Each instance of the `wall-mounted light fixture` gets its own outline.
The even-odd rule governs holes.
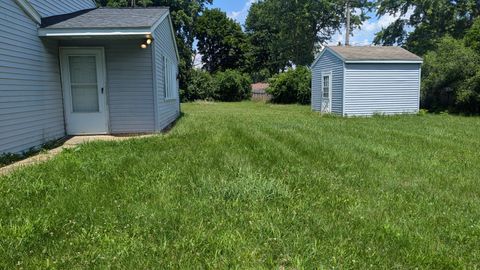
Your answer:
[[[152,40],[151,36],[147,36],[146,40],[139,46],[143,49],[147,49],[146,48],[153,43],[153,38]]]

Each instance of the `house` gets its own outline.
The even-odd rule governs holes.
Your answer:
[[[0,120],[0,153],[19,152],[68,135],[146,133],[159,132],[178,118],[180,111],[178,88],[178,66],[179,58],[168,8],[135,8],[117,9],[97,8],[94,0],[0,0]]]
[[[332,113],[344,116],[369,116],[377,113],[384,114],[416,113],[419,109],[420,97],[421,69],[422,59],[400,47],[371,47],[332,46],[324,49],[312,65],[312,110],[326,113]]]

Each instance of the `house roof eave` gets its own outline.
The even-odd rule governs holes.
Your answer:
[[[104,37],[127,36],[132,36],[145,37],[150,36],[152,32],[150,27],[146,28],[102,28],[76,29],[72,28],[60,29],[56,29],[40,28],[38,31],[38,36],[41,37],[63,38],[74,37]]]

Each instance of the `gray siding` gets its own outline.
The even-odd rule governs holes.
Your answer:
[[[344,69],[342,60],[334,55],[329,51],[325,51],[319,60],[312,68],[312,109],[315,111],[321,111],[321,88],[322,72],[327,72],[332,71],[332,112],[338,114],[343,114],[343,85]]]
[[[180,111],[178,89],[178,85],[177,83],[176,95],[176,99],[166,100],[164,98],[165,94],[164,83],[164,76],[165,72],[164,68],[163,57],[169,58],[170,63],[174,64],[177,68],[178,73],[178,60],[176,54],[175,45],[169,21],[169,16],[154,30],[153,36],[155,40],[154,45],[155,73],[155,78],[157,105],[157,130],[162,130],[178,118]]]
[[[71,13],[82,10],[87,9],[95,8],[96,6],[92,0],[28,0],[31,4],[37,11],[42,17],[47,17],[51,16]]]
[[[107,78],[107,85],[110,127],[110,132],[114,134],[135,133],[145,133],[155,131],[154,110],[155,112],[153,89],[154,89],[153,82],[152,55],[151,47],[141,50],[140,45],[143,40],[133,40],[121,39],[119,40],[102,40],[80,41],[62,41],[61,46],[83,46],[104,47],[105,51]]]
[[[345,101],[345,115],[371,115],[377,113],[388,114],[411,113],[419,112],[420,64],[346,64]]]
[[[0,118],[0,153],[9,152],[20,152],[64,136],[63,104],[58,63],[57,42],[43,42],[37,36],[37,26],[17,5],[13,0],[0,0]]]

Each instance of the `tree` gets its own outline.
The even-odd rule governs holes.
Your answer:
[[[344,25],[346,17],[345,6],[347,0],[337,0],[333,1],[321,0],[264,0],[253,4],[250,9],[245,26],[252,46],[251,51],[254,61],[252,68],[262,68],[267,67],[272,74],[294,65],[309,65],[313,61],[314,53],[320,45],[331,39],[332,35]],[[354,28],[360,26],[362,22],[367,19],[366,12],[371,6],[371,2],[364,0],[348,0],[351,7],[360,13],[353,13],[350,27]]]
[[[238,23],[227,17],[226,13],[218,9],[206,9],[198,19],[195,30],[198,41],[197,47],[199,52],[202,56],[202,60],[204,64],[203,68],[210,72],[223,71],[230,69],[237,69],[244,66],[245,62],[246,42],[246,37]]]
[[[476,18],[472,26],[467,32],[464,38],[465,42],[466,47],[470,47],[473,49],[478,53],[480,53],[480,17]]]
[[[185,90],[193,64],[193,57],[195,53],[193,47],[195,36],[194,29],[198,18],[207,4],[211,4],[213,0],[137,0],[136,5],[143,6],[162,6],[169,7],[171,13],[173,25],[176,33],[176,39],[181,60],[179,64],[180,72],[180,88]],[[97,3],[102,6],[122,7],[131,6],[131,0],[97,0]]]
[[[264,2],[253,3],[250,9],[246,21],[246,33],[247,31],[250,47],[250,55],[252,55],[252,60],[249,71],[250,73],[259,72],[262,67],[268,69],[270,74],[276,74],[281,69],[286,67],[288,63],[287,57],[282,57],[279,41],[279,30],[269,9],[271,9],[270,5]]]
[[[390,15],[396,15],[397,19],[377,34],[374,43],[385,45],[392,45],[396,44],[404,46],[412,52],[422,55],[436,47],[436,43],[443,37],[447,35],[457,39],[462,38],[465,34],[466,30],[473,24],[473,20],[479,15],[480,9],[480,1],[476,0],[460,0],[454,1],[432,0],[377,0],[378,9],[377,16]],[[409,34],[408,29],[415,29]]]
[[[422,88],[422,106],[433,111],[439,111],[448,110],[452,112],[469,113],[480,113],[480,55],[472,49],[465,46],[463,41],[447,36],[439,40],[437,49],[426,54],[424,58]]]

